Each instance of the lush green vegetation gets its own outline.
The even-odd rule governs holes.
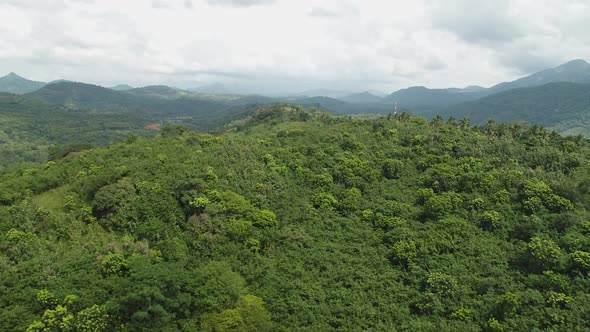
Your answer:
[[[126,139],[130,135],[135,134],[148,135],[142,128],[148,121],[131,114],[121,114],[113,112],[98,112],[70,109],[59,106],[52,106],[25,97],[0,93],[0,174],[9,166],[24,162],[45,162],[50,156],[50,149],[54,154],[69,150],[77,150],[91,146],[101,146]]]
[[[575,133],[590,134],[590,126],[588,126],[588,118],[590,114],[590,84],[585,84],[561,82],[547,84],[539,87],[516,89],[492,95],[475,101],[453,106],[442,112],[457,118],[468,117],[476,124],[482,124],[491,119],[497,122],[509,123],[515,121],[525,121],[550,127],[554,127],[561,132],[574,133],[567,130],[577,130]]]
[[[44,162],[57,156],[92,147],[98,147],[124,140],[133,135],[153,136],[154,132],[144,130],[144,126],[151,124],[164,126],[181,124],[191,129],[198,129],[202,131],[218,131],[226,124],[255,111],[256,99],[245,98],[241,104],[230,101],[219,101],[209,98],[202,99],[156,96],[151,94],[168,92],[172,90],[155,87],[134,90],[149,91],[149,97],[111,90],[96,86],[70,82],[52,83],[34,93],[20,96],[6,93],[0,93],[0,174],[12,166],[25,162]]]
[[[280,105],[258,111],[253,117],[234,123],[229,131],[220,135],[201,134],[173,126],[152,139],[138,138],[103,148],[72,153],[55,161],[14,170],[0,179],[0,330],[57,331],[253,331],[329,330],[485,331],[590,330],[590,213],[589,142],[581,137],[563,137],[539,127],[488,125],[471,129],[466,121],[413,118],[404,113],[371,120],[336,118],[323,113]]]

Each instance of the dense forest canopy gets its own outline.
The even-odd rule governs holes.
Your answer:
[[[584,84],[564,82],[550,83],[543,86],[510,90],[482,98],[478,100],[449,107],[440,113],[459,118],[468,117],[475,124],[482,124],[491,119],[497,122],[508,123],[518,121],[524,121],[553,128],[561,133],[573,135],[579,134],[590,135],[590,84]]]
[[[0,92],[0,174],[9,167],[24,162],[44,162],[52,158],[52,154],[59,153],[69,149],[77,150],[94,146],[102,146],[119,141],[124,140],[132,134],[151,135],[142,129],[149,120],[134,114],[123,114],[115,112],[74,109],[63,106],[53,106],[34,99]]]
[[[286,105],[277,105],[258,110],[253,116],[234,122],[224,134],[210,135],[175,127],[167,127],[155,138],[135,137],[107,147],[70,153],[46,163],[18,167],[0,176],[0,330],[55,331],[273,331],[314,330],[489,331],[590,330],[590,213],[589,141],[580,136],[564,137],[538,126],[496,124],[490,120],[484,126],[471,127],[468,120],[411,117],[404,113],[372,119],[352,119]]]

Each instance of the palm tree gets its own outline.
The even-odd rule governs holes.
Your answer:
[[[466,117],[465,117],[460,120],[459,125],[460,129],[465,130],[469,128],[471,124],[470,123],[470,119]]]
[[[487,120],[486,125],[485,130],[486,134],[490,135],[494,135],[496,128],[496,122],[492,119],[488,119],[488,122]]]

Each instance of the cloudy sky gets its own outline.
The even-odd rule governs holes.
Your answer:
[[[475,84],[486,86],[512,79],[577,58],[590,60],[590,0],[267,0],[0,0],[0,75],[13,71],[32,79],[47,81],[62,78],[104,85],[127,83],[135,86],[161,83],[182,87],[192,87],[214,83],[249,92],[283,93],[318,88],[361,91],[372,89],[388,92],[413,85],[435,87],[464,86]]]

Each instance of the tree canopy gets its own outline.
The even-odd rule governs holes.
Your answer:
[[[398,114],[372,119],[354,119],[286,105],[263,108],[249,118],[232,123],[223,134],[214,135],[184,130],[169,130],[153,138],[137,138],[105,147],[59,155],[51,162],[18,167],[0,177],[0,330],[57,331],[250,331],[335,330],[479,331],[590,330],[590,214],[587,209],[590,203],[590,142],[580,137],[562,137],[536,126],[489,124],[477,127]]]

